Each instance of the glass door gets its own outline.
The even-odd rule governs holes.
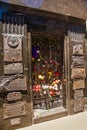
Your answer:
[[[63,100],[62,93],[62,86],[63,68],[63,38],[62,38],[55,36],[32,36],[32,83],[33,101],[34,113],[34,117],[39,117],[45,115],[45,116],[49,115],[49,111],[51,115],[57,112],[62,111],[64,110],[63,105],[63,103],[62,98]]]

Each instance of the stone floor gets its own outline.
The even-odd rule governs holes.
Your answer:
[[[71,116],[68,116],[64,117],[49,121],[40,123],[38,124],[34,124],[31,126],[19,129],[17,130],[87,130],[87,111],[85,111]]]

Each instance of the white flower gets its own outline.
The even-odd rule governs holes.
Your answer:
[[[58,90],[57,84],[54,85],[54,90]]]
[[[42,85],[43,90],[44,89],[48,89],[49,86],[47,85]]]

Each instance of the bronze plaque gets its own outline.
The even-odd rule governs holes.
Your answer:
[[[73,80],[73,89],[75,90],[76,89],[85,88],[85,83],[84,79],[80,79],[76,80]]]
[[[84,56],[72,56],[72,65],[77,66],[84,66],[85,64]]]
[[[23,64],[21,63],[14,63],[10,64],[4,65],[4,74],[12,74],[23,73]]]
[[[72,79],[77,78],[85,78],[86,77],[85,68],[77,67],[73,67],[72,70],[71,77]]]
[[[22,37],[20,36],[11,35],[9,36],[4,36],[4,61],[22,61]]]
[[[21,92],[11,92],[13,93],[9,93],[7,96],[7,100],[10,101],[14,101],[22,99],[22,95]]]
[[[83,46],[80,44],[76,45],[74,45],[73,48],[73,54],[76,55],[83,55]]]
[[[4,119],[8,119],[8,118],[20,116],[25,115],[27,114],[26,109],[26,101],[20,101],[22,102],[18,102],[10,104],[5,104],[7,103],[3,104],[4,115]]]
[[[18,78],[12,81],[5,87],[6,91],[13,91],[18,90],[16,91],[23,90],[27,90],[27,86],[26,77],[22,78]]]

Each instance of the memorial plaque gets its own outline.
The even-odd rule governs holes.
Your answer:
[[[74,90],[74,97],[75,101],[79,99],[77,98],[83,98],[84,95],[83,90],[84,89],[77,89],[79,90]]]
[[[80,44],[76,45],[74,45],[73,48],[73,54],[76,55],[83,55],[83,46]]]
[[[77,80],[73,80],[73,89],[75,90],[76,89],[85,88],[85,81],[83,79],[79,79]]]
[[[7,96],[7,100],[10,101],[14,101],[22,99],[22,95],[21,92],[11,92],[13,93],[9,93]]]
[[[84,109],[83,102],[83,98],[79,98],[78,101],[75,101],[74,106],[74,112],[84,111],[82,110]]]
[[[13,61],[22,61],[22,37],[20,36],[11,35],[9,36],[4,36],[4,61],[8,61],[6,62]]]
[[[10,64],[4,65],[4,74],[12,74],[23,73],[23,64],[21,63],[14,63]]]
[[[85,64],[84,56],[72,56],[72,65],[77,66],[84,66]]]
[[[10,104],[5,104],[7,103],[3,104],[4,115],[4,119],[7,119],[13,117],[22,116],[27,114],[26,109],[26,101],[20,101],[22,102],[18,102]]]
[[[86,77],[85,68],[75,67],[72,68],[71,77],[72,79],[77,78],[85,78]]]
[[[16,91],[23,90],[27,90],[27,86],[26,77],[22,78],[19,78],[12,81],[5,87],[6,91],[13,91],[18,90]]]
[[[10,123],[12,126],[17,125],[19,125],[21,122],[21,118],[15,118],[11,120]]]

